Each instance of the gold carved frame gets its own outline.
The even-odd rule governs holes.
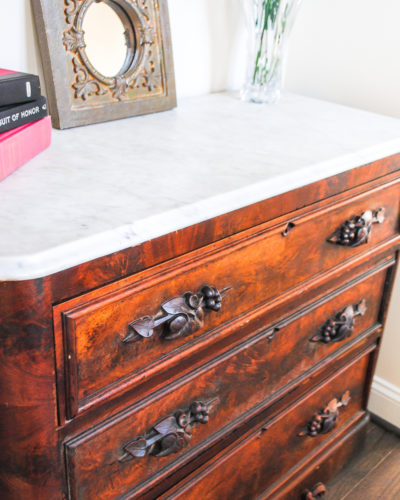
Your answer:
[[[32,0],[41,53],[50,111],[54,127],[59,128],[66,128],[170,109],[176,106],[175,82],[170,34],[167,0]],[[86,48],[82,26],[85,15],[92,4],[100,1],[106,3],[115,11],[124,26],[127,49],[125,61],[122,68],[115,77],[107,77],[101,74],[91,63],[86,53]]]

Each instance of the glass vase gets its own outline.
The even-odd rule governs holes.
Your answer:
[[[249,60],[247,78],[241,93],[242,100],[260,103],[274,103],[279,100],[283,84],[284,69],[287,51],[287,41],[299,7],[302,0],[243,0],[249,31]]]

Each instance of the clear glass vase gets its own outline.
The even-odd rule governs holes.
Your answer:
[[[243,0],[249,31],[249,61],[247,78],[241,93],[242,100],[260,103],[274,103],[279,100],[283,84],[284,69],[287,51],[287,41],[299,7],[302,0]]]

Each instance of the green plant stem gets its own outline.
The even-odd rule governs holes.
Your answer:
[[[256,54],[252,79],[253,86],[257,84],[257,81],[262,80],[260,83],[267,82],[274,76],[279,67],[279,52],[280,48],[287,24],[288,19],[297,0],[290,4],[290,0],[262,0],[262,4],[257,8],[257,17],[255,21],[256,25],[258,40],[258,49]],[[263,53],[266,48],[265,43],[273,45],[267,48],[270,52],[270,60],[267,56],[263,62]],[[266,40],[272,30],[273,34],[273,40]],[[274,62],[270,68],[270,61]],[[274,28],[276,22],[278,26]]]

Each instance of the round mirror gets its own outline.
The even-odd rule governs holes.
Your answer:
[[[84,32],[85,50],[87,57],[94,68],[103,75],[110,78],[122,73],[127,65],[131,48],[127,47],[127,37],[125,33],[130,26],[129,19],[121,8],[111,2],[109,4],[102,2],[98,2],[90,5],[83,19],[82,28]]]

